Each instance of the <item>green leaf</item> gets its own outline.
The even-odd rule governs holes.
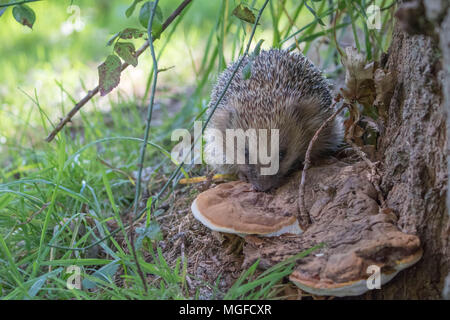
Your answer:
[[[142,37],[145,33],[146,32],[135,28],[126,28],[119,34],[121,39],[137,39]]]
[[[137,66],[138,62],[136,55],[135,47],[133,43],[129,42],[117,42],[115,45],[114,50],[118,55],[120,57],[127,63],[134,66],[135,67]]]
[[[105,282],[111,282],[113,277],[116,273],[120,265],[118,260],[115,260],[99,269],[92,274],[91,274],[89,278],[83,279],[82,284],[83,289],[92,289],[96,288],[98,283]]]
[[[242,70],[242,76],[244,80],[246,80],[250,78],[251,76],[252,61],[249,61],[244,67]]]
[[[136,247],[137,249],[142,247],[142,243],[145,238],[149,238],[151,240],[162,240],[162,235],[160,226],[157,222],[153,221],[147,226],[149,227],[139,227],[135,228],[135,231],[138,236],[137,235],[136,242]]]
[[[125,13],[127,18],[129,18],[133,13],[135,9],[137,4],[143,0],[134,0],[131,6],[127,9]]]
[[[11,194],[6,194],[0,197],[0,211],[4,209],[14,198]]]
[[[98,67],[99,75],[99,86],[101,97],[107,94],[110,92],[119,84],[120,80],[121,66],[121,62],[120,58],[115,55],[109,55],[103,64]]]
[[[307,4],[307,1],[305,1],[305,5],[308,9],[314,16],[318,22],[320,24],[324,26],[325,26],[325,24],[319,17],[314,9]]]
[[[17,21],[23,25],[28,26],[31,30],[36,19],[36,16],[34,12],[29,6],[25,5],[15,5],[12,12],[15,19]]]
[[[37,278],[33,284],[30,288],[28,292],[28,296],[32,298],[34,298],[37,294],[42,288],[47,281],[48,278],[52,276],[58,276],[61,272],[63,269],[61,266],[60,268],[45,274]]]
[[[253,12],[247,7],[242,4],[240,4],[233,10],[232,14],[241,20],[245,21],[246,22],[254,24],[256,19],[256,18]]]
[[[252,54],[251,55],[252,58],[254,58],[258,56],[261,50],[261,46],[264,41],[262,38],[257,44],[255,47],[255,48]]]
[[[107,46],[111,46],[117,38],[126,39],[137,39],[142,37],[146,32],[135,28],[127,28],[122,31],[115,34],[111,37],[107,43]]]
[[[144,26],[147,30],[152,8],[156,4],[152,1],[147,1],[147,2],[143,4],[140,10],[139,19],[140,22],[142,26]],[[158,39],[162,30],[163,16],[162,12],[159,6],[157,6],[155,12],[152,28],[152,36],[156,39]]]

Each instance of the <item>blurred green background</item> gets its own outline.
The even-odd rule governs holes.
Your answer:
[[[28,4],[35,10],[37,19],[32,30],[17,23],[12,16],[10,7],[0,18],[0,36],[2,40],[0,44],[0,133],[4,144],[6,139],[12,138],[25,127],[30,126],[36,129],[32,136],[27,136],[31,142],[44,138],[45,133],[36,128],[40,125],[40,114],[35,105],[24,93],[34,96],[35,89],[42,108],[46,111],[53,122],[71,107],[70,99],[61,90],[56,81],[61,83],[66,91],[76,99],[82,97],[86,89],[94,88],[98,81],[97,67],[113,49],[105,45],[113,34],[127,27],[140,27],[136,13],[127,19],[124,13],[131,1],[127,0],[106,0],[90,1],[50,0]],[[216,1],[194,1],[189,14],[183,20],[183,26],[179,28],[172,38],[160,63],[161,66],[176,66],[161,76],[161,81],[170,82],[172,86],[184,86],[192,84],[194,74],[188,48],[197,62],[205,43],[202,31],[213,29],[220,3]],[[151,66],[151,60],[148,52],[141,56],[138,67],[128,69],[118,90],[128,97],[143,93]],[[180,1],[161,1],[161,6],[166,18]],[[71,4],[79,7],[79,17],[77,11],[69,10]],[[164,40],[155,41],[156,51]],[[136,41],[137,47],[144,41]],[[27,139],[20,142],[29,145]]]
[[[112,51],[106,44],[112,35],[128,27],[140,27],[137,16],[139,5],[133,17],[126,18],[125,12],[132,0],[46,0],[28,4],[35,10],[37,19],[32,30],[19,24],[13,19],[10,7],[0,18],[0,113],[0,141],[4,144],[26,128],[33,128],[33,133],[20,140],[20,144],[28,146],[43,139],[46,133],[42,131],[41,115],[36,106],[26,94],[35,97],[35,89],[41,107],[54,124],[73,105],[67,94],[62,94],[60,85],[76,100],[83,96],[87,89],[94,88],[98,81],[97,68]],[[201,81],[205,81],[201,93],[206,100],[211,83],[225,64],[235,59],[242,47],[243,36],[250,31],[251,25],[243,22],[230,14],[240,1],[221,1],[195,0],[166,45],[159,61],[160,68],[174,67],[160,75],[159,90],[166,89],[172,92],[182,92],[194,88]],[[99,99],[99,104],[106,110],[112,106],[108,99],[116,99],[118,93],[131,100],[144,95],[151,67],[150,53],[146,53],[140,57],[138,67],[128,69],[122,76],[122,84],[108,97]],[[270,12],[271,8],[267,8],[254,40],[264,39],[263,48],[268,48],[273,44],[274,34]],[[314,16],[303,6],[296,20],[296,26],[302,27],[314,20]],[[160,5],[165,19],[181,1],[162,0]],[[285,32],[289,21],[285,15],[281,15],[277,23]],[[158,54],[170,29],[154,44]],[[287,0],[285,7],[292,15],[298,5]],[[219,46],[219,57],[212,62],[207,60],[214,54],[213,47]],[[213,68],[206,75],[209,79],[203,79],[206,69],[205,62],[213,64]],[[286,48],[294,43],[292,38],[281,45]],[[77,6],[79,11],[68,10],[72,4]],[[227,31],[223,31],[222,19],[226,20]],[[316,25],[315,31],[330,28]],[[254,7],[258,8],[262,1],[257,1]],[[136,40],[137,48],[144,42]],[[325,11],[326,6],[315,5]],[[92,106],[88,104],[84,110],[89,110]],[[313,52],[312,56],[317,56],[319,52]],[[208,38],[212,42],[207,46]],[[295,26],[289,29],[295,31]]]

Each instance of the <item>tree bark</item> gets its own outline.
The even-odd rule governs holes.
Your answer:
[[[394,210],[398,217],[398,226],[404,233],[419,235],[424,252],[422,260],[410,269],[405,270],[381,290],[370,291],[366,297],[377,299],[441,299],[445,280],[449,273],[450,261],[449,233],[450,229],[449,215],[450,199],[447,195],[447,186],[449,171],[447,159],[449,148],[447,138],[450,134],[450,126],[448,118],[450,114],[450,6],[448,0],[417,0],[401,2],[397,13],[397,19],[392,43],[387,57],[384,61],[384,68],[394,73],[396,81],[392,97],[386,111],[386,116],[382,121],[382,128],[378,145],[378,158],[383,165],[382,188],[388,206]]]

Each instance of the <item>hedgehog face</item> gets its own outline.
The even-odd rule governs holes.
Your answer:
[[[243,106],[235,106],[235,116],[231,117],[231,127],[246,130],[253,128],[267,129],[269,131],[272,129],[278,129],[278,134],[277,145],[275,149],[278,163],[278,170],[275,174],[267,175],[262,174],[261,169],[268,166],[262,165],[259,157],[257,163],[253,164],[249,161],[247,152],[245,164],[238,165],[237,168],[241,176],[245,176],[257,191],[265,191],[277,187],[284,182],[287,175],[299,168],[304,160],[305,154],[309,143],[313,135],[323,122],[327,116],[326,112],[321,111],[317,100],[313,98],[304,98],[297,101],[289,99],[271,99],[266,103],[259,105],[258,108],[250,108],[251,104],[248,104],[245,109]],[[323,130],[313,148],[311,157],[315,158],[319,154],[328,149],[335,146],[336,135],[332,126]],[[264,110],[264,113],[257,116],[253,116],[260,110]],[[272,139],[266,139],[269,144],[273,143]],[[250,109],[255,112],[247,112]],[[238,112],[244,110],[246,112]]]
[[[240,176],[250,182],[257,191],[267,191],[281,185],[284,181],[286,176],[294,170],[298,168],[301,163],[297,150],[294,146],[296,145],[295,139],[299,141],[297,136],[291,131],[292,126],[284,126],[286,127],[274,128],[269,129],[277,129],[278,133],[275,139],[268,129],[268,138],[260,140],[260,131],[257,130],[258,144],[258,149],[251,149],[248,144],[245,149],[245,163],[236,166]],[[266,140],[268,144],[267,151],[263,148],[264,152],[260,150],[261,144]],[[253,159],[257,159],[256,163],[251,160],[251,151],[259,153],[254,155]],[[270,157],[270,161],[267,165],[266,153]],[[263,152],[265,160],[263,161],[260,152]]]
[[[245,132],[255,129],[278,129],[279,140],[275,149],[268,147],[271,160],[276,156],[277,169],[275,173],[266,174],[261,171],[272,165],[259,159],[259,145],[256,152],[249,148],[247,142],[239,147],[231,146],[223,140],[209,140],[206,145],[207,150],[227,150],[236,155],[236,161],[231,161],[220,152],[216,169],[228,173],[237,173],[251,183],[256,190],[265,191],[280,186],[290,172],[298,169],[303,162],[308,145],[315,132],[330,115],[331,96],[328,83],[314,66],[302,55],[280,50],[262,51],[252,63],[252,76],[248,79],[243,79],[238,72],[232,81],[225,95],[221,95],[233,72],[234,65],[227,68],[220,76],[212,92],[210,106],[215,105],[221,96],[221,102],[217,105],[208,127],[218,130],[228,140],[227,130],[241,130]],[[322,130],[311,151],[311,159],[313,160],[320,155],[336,149],[342,139],[342,132],[334,122]],[[244,158],[238,149],[243,150],[247,147],[245,161],[239,161],[238,157]],[[258,161],[249,161],[255,154],[257,152]]]
[[[283,183],[284,177],[289,170],[289,166],[285,162],[285,157],[286,151],[282,150],[278,153],[278,160],[280,165],[279,169],[277,173],[273,175],[263,175],[261,172],[262,169],[268,167],[268,165],[254,164],[245,164],[237,166],[241,177],[245,178],[248,182],[252,184],[255,190],[260,191],[267,191],[271,189],[279,186]]]

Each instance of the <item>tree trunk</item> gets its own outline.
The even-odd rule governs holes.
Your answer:
[[[395,73],[396,77],[394,92],[386,111],[386,117],[382,121],[382,129],[378,147],[378,157],[383,165],[382,187],[388,206],[394,210],[398,217],[398,226],[403,232],[419,235],[424,252],[422,260],[410,269],[405,270],[381,290],[370,291],[366,297],[378,299],[440,299],[450,267],[449,233],[450,227],[448,209],[450,205],[450,199],[446,194],[449,169],[447,159],[449,152],[448,138],[450,126],[447,119],[450,114],[450,6],[448,0],[417,0],[403,1],[397,12],[396,26],[387,59],[384,59],[384,68]]]

